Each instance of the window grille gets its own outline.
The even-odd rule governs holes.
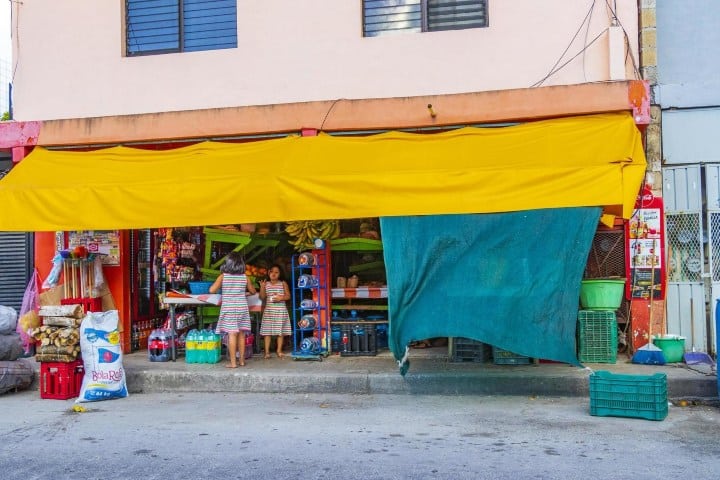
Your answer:
[[[366,37],[405,32],[426,32],[487,27],[488,23],[487,0],[363,0],[364,28],[363,33]]]
[[[222,49],[237,47],[237,11],[236,0],[126,0],[126,51],[128,56]]]

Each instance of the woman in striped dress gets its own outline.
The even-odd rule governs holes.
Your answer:
[[[265,301],[265,306],[261,322],[260,335],[264,337],[264,358],[270,358],[270,344],[272,336],[276,336],[277,350],[278,357],[283,357],[284,355],[282,351],[284,335],[288,335],[292,334],[289,315],[285,302],[290,299],[290,293],[288,285],[281,277],[281,269],[279,265],[273,265],[268,271],[268,276],[269,280],[264,280],[260,282],[260,298]]]
[[[222,300],[219,318],[216,329],[216,334],[228,333],[228,351],[230,358],[230,362],[227,368],[237,368],[237,362],[236,354],[239,345],[239,366],[245,366],[245,333],[251,331],[251,323],[247,299],[246,290],[255,295],[256,290],[245,274],[245,264],[243,256],[235,251],[228,255],[224,264],[221,268],[221,273],[210,288],[210,293],[215,293],[222,287]]]

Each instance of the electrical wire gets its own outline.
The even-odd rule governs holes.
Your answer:
[[[347,100],[344,98],[339,98],[335,100],[334,100],[330,107],[328,109],[324,117],[320,127],[318,131],[322,131],[326,120],[327,120],[328,116],[337,103],[342,100]]]
[[[534,88],[540,86],[546,80],[551,76],[561,70],[567,65],[580,55],[584,53],[587,49],[604,35],[610,29],[606,29],[599,33],[593,40],[583,47],[583,49],[576,54],[561,65],[547,74],[544,78],[529,87]]]
[[[589,37],[590,27],[592,20],[592,12],[594,11],[595,1],[593,1],[586,24],[584,43],[587,45],[588,37]],[[585,82],[587,82],[586,69],[585,60],[586,62],[586,56],[584,51],[583,53],[582,64],[582,68],[583,78]]]
[[[595,6],[596,0],[593,0],[592,4],[591,4],[589,9],[580,25],[567,46],[555,63],[551,68],[549,72],[544,78],[529,87],[531,88],[539,86],[553,74],[559,70],[558,68],[556,71],[556,68],[570,48],[585,24],[588,20],[591,15],[593,10]]]
[[[15,34],[17,49],[17,53],[14,66],[13,71],[11,78],[11,83],[15,82],[14,81],[20,58],[20,46],[19,23],[19,17],[20,7],[23,3],[17,0],[10,0],[11,5],[16,4],[17,6],[15,10],[16,13],[15,18]],[[12,17],[12,8],[11,10],[11,19]]]

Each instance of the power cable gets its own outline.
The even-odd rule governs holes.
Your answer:
[[[580,25],[567,46],[548,73],[544,78],[529,87],[531,88],[539,86],[553,74],[560,69],[555,70],[562,59],[571,47],[573,43],[582,29],[585,24],[591,16],[593,10],[595,6],[596,0],[593,0],[592,4],[591,4],[589,9]],[[563,64],[566,65],[567,63]]]
[[[593,44],[606,33],[610,29],[606,29],[601,32],[589,43],[580,51],[557,68],[548,73],[544,78],[529,87],[532,88],[542,85],[541,84],[551,76],[561,70],[572,61],[580,55],[582,54]]]
[[[339,98],[335,100],[334,100],[330,107],[328,109],[324,117],[320,127],[318,131],[322,131],[326,120],[334,107],[340,100],[345,100],[345,98]]]
[[[20,8],[19,6],[23,4],[21,1],[15,0],[10,0],[11,6],[12,7],[12,4],[17,4],[17,8],[15,10],[16,13],[15,18],[15,34],[17,49],[17,53],[13,70],[11,78],[11,83],[13,83],[15,78],[16,72],[19,64],[20,54],[20,46],[19,23],[19,16]],[[12,9],[11,10],[11,19],[12,17]]]

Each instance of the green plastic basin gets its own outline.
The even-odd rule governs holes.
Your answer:
[[[620,308],[622,301],[625,288],[625,278],[618,278],[616,279],[592,279],[582,280],[580,292],[580,301],[581,305],[584,309],[597,310],[616,310]]]
[[[653,343],[663,351],[663,354],[667,363],[677,363],[682,361],[685,349],[685,339],[686,338],[674,335],[666,335],[662,337],[657,337],[653,339]]]

